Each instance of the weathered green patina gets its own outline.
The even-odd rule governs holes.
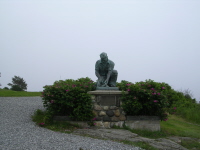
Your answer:
[[[117,70],[114,70],[115,63],[113,61],[109,60],[107,54],[103,52],[103,53],[100,54],[100,60],[97,61],[95,65],[95,73],[98,78],[97,83],[97,88],[100,87],[116,87],[116,83],[118,74]]]

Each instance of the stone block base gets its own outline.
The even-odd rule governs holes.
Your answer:
[[[160,121],[159,117],[155,116],[127,116],[127,120],[125,121],[125,125],[132,129],[139,129],[143,130],[156,131],[160,131]]]
[[[124,121],[114,122],[107,122],[99,121],[95,121],[96,125],[95,123],[95,127],[100,128],[111,128],[115,126],[120,127],[122,128],[124,123]]]
[[[93,103],[93,112],[95,115],[95,121],[96,125],[95,126],[99,128],[110,128],[114,126],[114,125],[117,126],[122,127],[125,120],[126,120],[125,113],[121,107],[119,106],[121,105],[120,98],[122,94],[122,91],[116,90],[111,90],[111,88],[108,90],[101,90],[91,91],[87,93],[91,94],[91,98]],[[115,87],[114,87],[113,89],[119,89]]]

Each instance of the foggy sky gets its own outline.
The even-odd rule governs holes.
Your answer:
[[[7,83],[11,83],[13,77],[16,75],[24,78],[28,85],[27,91],[42,91],[44,85],[51,85],[55,80],[76,79],[83,77],[89,77],[96,82],[96,78],[94,69],[95,63],[99,58],[100,52],[106,52],[110,60],[115,61],[115,69],[118,70],[118,82],[125,80],[132,82],[144,81],[147,79],[151,79],[157,82],[164,82],[169,84],[176,90],[184,90],[189,89],[196,100],[200,101],[200,66],[200,1],[198,0],[126,0],[121,1],[115,0],[80,0],[67,0],[63,1],[49,0],[14,0],[0,0],[0,68],[1,76],[0,78],[1,88],[8,87]]]

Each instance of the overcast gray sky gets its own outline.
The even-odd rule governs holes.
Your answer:
[[[11,79],[16,75],[24,78],[28,85],[28,91],[42,91],[44,85],[51,85],[55,80],[76,79],[83,77],[89,77],[93,80],[97,79],[94,72],[95,63],[99,58],[100,52],[106,52],[110,60],[115,61],[115,69],[118,70],[118,82],[125,80],[133,82],[145,81],[147,79],[151,79],[157,82],[165,82],[172,86],[175,90],[181,90],[190,89],[195,99],[200,101],[200,19],[200,0],[100,0],[58,0],[0,0],[0,70],[1,74],[0,81],[2,88],[12,81]]]

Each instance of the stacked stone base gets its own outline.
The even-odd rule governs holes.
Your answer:
[[[94,115],[95,113],[95,126],[103,128],[110,128],[114,126],[117,126],[122,127],[124,123],[124,122],[126,119],[124,111],[123,112],[122,108],[114,106],[101,106],[97,104],[95,104],[93,110]]]
[[[95,126],[101,128],[110,128],[114,126],[124,127],[123,126],[124,122],[126,119],[125,114],[122,108],[120,107],[121,103],[120,101],[121,91],[117,90],[98,90],[94,91],[90,91],[89,94],[93,95],[91,96],[93,104],[93,112],[95,115]]]
[[[120,127],[122,128],[124,124],[124,121],[112,122],[96,121],[96,125],[95,126],[99,128],[111,128],[115,126]]]
[[[160,118],[157,116],[127,116],[127,120],[124,122],[126,126],[127,126],[132,129],[139,129],[143,130],[156,131],[160,131]]]

